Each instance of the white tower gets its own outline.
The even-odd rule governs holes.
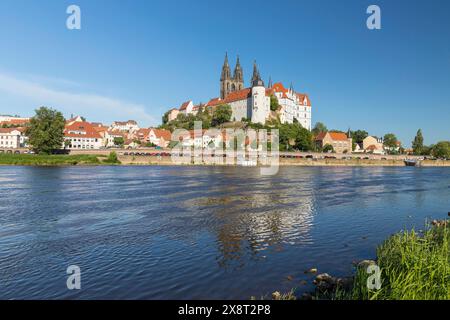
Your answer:
[[[266,91],[264,83],[261,79],[260,75],[255,62],[254,67],[252,81],[252,111],[251,122],[265,124],[267,118],[268,118],[270,111],[270,98],[266,96]]]

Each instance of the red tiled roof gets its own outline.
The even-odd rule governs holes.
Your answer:
[[[184,102],[181,106],[179,110],[181,111],[186,110],[191,101],[186,101],[188,102]]]
[[[0,122],[0,125],[6,124],[7,125],[24,125],[29,123],[30,121],[30,119],[10,119],[12,120],[4,121]]]
[[[251,96],[251,90],[250,88],[246,88],[241,90],[232,92],[224,99],[215,98],[211,100],[207,103],[207,106],[215,106],[219,105],[247,99]]]
[[[279,83],[275,83],[272,88],[273,88],[275,92],[278,92],[287,93],[288,91],[283,85],[280,81]]]
[[[101,138],[100,134],[97,131],[91,123],[84,121],[82,122],[75,122],[69,125],[65,126],[64,136],[67,137],[71,137],[90,138]],[[82,134],[74,133],[73,132],[73,131],[82,132]]]
[[[320,141],[324,139],[327,134],[329,134],[330,138],[335,141],[347,141],[348,139],[347,135],[345,133],[333,132],[322,132],[318,134],[315,139],[316,141]]]
[[[13,131],[17,131],[21,132],[23,131],[19,130],[19,128],[0,128],[0,133],[5,133],[7,134],[12,132]]]
[[[297,96],[301,102],[302,104],[306,97],[306,106],[307,106],[311,107],[311,102],[310,104],[309,96],[306,94],[296,93]]]
[[[166,141],[171,141],[172,134],[171,133],[169,130],[161,129],[150,129],[156,134],[154,135],[158,138],[162,138]]]
[[[331,138],[336,141],[347,141],[348,139],[347,135],[345,133],[333,132],[329,132]]]

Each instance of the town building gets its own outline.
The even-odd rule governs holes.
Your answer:
[[[0,128],[0,148],[15,149],[20,148],[21,146],[21,140],[22,132],[16,128]]]
[[[352,153],[352,139],[348,137],[345,133],[337,132],[323,132],[318,134],[315,138],[315,142],[317,147],[323,149],[327,145],[331,145],[336,153]]]
[[[99,132],[95,128],[92,124],[84,120],[80,117],[77,117],[66,122],[64,133],[64,138],[65,142],[63,147],[73,150],[80,149],[88,150],[95,149],[99,149],[103,147],[103,139]]]
[[[362,144],[362,148],[366,153],[381,154],[385,154],[385,152],[382,139],[373,136],[369,136],[364,139]]]
[[[170,122],[176,119],[178,115],[180,112],[181,111],[175,108],[174,108],[172,109],[168,112],[168,122]]]

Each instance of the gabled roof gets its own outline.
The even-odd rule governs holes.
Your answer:
[[[307,106],[311,107],[311,103],[308,95],[307,94],[297,93],[296,94],[299,100],[303,103],[306,98],[306,106]]]
[[[0,128],[0,133],[9,134],[10,134],[14,131],[23,132],[19,129],[23,129],[21,128]]]
[[[70,124],[66,124],[64,132],[64,136],[67,137],[73,137],[94,138],[101,138],[100,134],[97,131],[91,123],[84,121],[77,121]],[[72,132],[82,132],[81,134],[75,133]]]
[[[162,138],[166,141],[171,141],[172,135],[170,131],[169,130],[161,129],[150,129],[154,132],[155,136],[159,139]]]
[[[277,82],[279,83],[275,83],[272,88],[275,92],[287,93],[288,91],[283,85],[281,82]]]
[[[181,106],[179,110],[181,111],[186,110],[189,105],[192,101],[186,101],[188,102],[184,102]]]

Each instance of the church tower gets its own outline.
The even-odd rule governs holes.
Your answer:
[[[252,82],[252,93],[251,108],[252,106],[251,113],[251,122],[264,124],[269,115],[270,111],[270,98],[266,94],[266,89],[262,80],[258,69],[255,60],[254,64]]]
[[[220,99],[224,99],[232,92],[244,89],[244,79],[243,72],[240,61],[238,56],[237,61],[234,71],[233,77],[231,76],[231,72],[228,60],[228,56],[226,52],[224,64],[222,70],[220,81]]]

